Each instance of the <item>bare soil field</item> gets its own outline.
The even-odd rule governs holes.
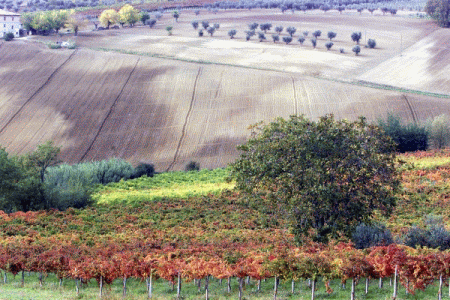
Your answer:
[[[196,15],[183,10],[178,23],[167,13],[157,24],[156,28],[140,27],[100,31],[87,30],[74,37],[70,34],[63,37],[36,37],[0,44],[0,145],[12,154],[21,154],[50,139],[62,147],[62,159],[69,163],[118,157],[134,162],[154,162],[157,171],[180,170],[190,161],[198,161],[202,168],[222,167],[237,158],[236,146],[248,137],[248,126],[262,120],[268,122],[279,116],[286,117],[292,114],[303,114],[314,119],[331,112],[338,118],[354,119],[362,115],[374,121],[390,112],[398,114],[406,121],[423,121],[443,113],[450,114],[449,99],[399,91],[367,87],[355,84],[360,80],[448,94],[444,87],[448,76],[446,60],[435,62],[434,67],[427,67],[430,90],[419,80],[413,85],[388,72],[387,62],[402,57],[442,33],[430,21],[394,16],[323,13],[295,14],[265,11],[235,11]],[[244,34],[248,23],[265,21],[285,27],[294,25],[298,30],[291,45],[271,42],[271,32],[266,34],[268,40],[260,43],[254,36],[251,41],[245,41]],[[376,49],[362,48],[361,55],[356,56],[350,51],[354,44],[349,37],[353,31],[361,31],[364,38],[375,38],[378,45]],[[219,23],[221,28],[212,36],[199,37],[190,24],[193,19]],[[69,39],[76,40],[78,50],[51,50],[36,41],[52,41]],[[308,39],[302,47],[297,41],[300,32],[322,30],[317,49],[313,49]],[[326,35],[329,30],[337,32],[332,51],[325,50]],[[230,29],[238,30],[237,38],[230,40],[227,34]],[[401,56],[398,42],[394,37],[401,34],[403,52]],[[173,25],[173,36],[168,36],[165,26]],[[345,48],[345,54],[339,53],[338,48]],[[437,50],[435,60],[443,54]],[[379,67],[380,73],[369,74]]]

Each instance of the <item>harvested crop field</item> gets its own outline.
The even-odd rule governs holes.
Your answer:
[[[441,63],[442,72],[436,63],[431,79],[437,84],[426,90],[419,84],[405,86],[411,90],[430,91],[443,95],[424,95],[420,93],[369,87],[358,80],[398,86],[394,78],[390,84],[383,81],[388,75],[367,75],[398,55],[397,43],[389,38],[392,32],[402,32],[405,53],[439,33],[431,22],[403,17],[345,14],[284,14],[262,15],[261,11],[221,13],[197,16],[184,10],[177,24],[166,14],[156,28],[140,27],[115,30],[81,32],[75,41],[79,47],[75,50],[62,49],[51,50],[36,41],[55,40],[56,36],[31,38],[0,44],[0,145],[12,154],[24,154],[47,140],[53,140],[62,147],[61,159],[70,163],[120,157],[135,163],[144,162],[154,163],[157,171],[181,170],[190,161],[198,161],[202,168],[222,167],[237,158],[236,146],[249,136],[248,126],[262,120],[268,122],[279,116],[286,117],[292,114],[303,114],[314,119],[327,113],[333,113],[338,118],[354,119],[362,115],[374,121],[390,112],[398,114],[406,121],[421,121],[445,113],[450,114],[446,89],[438,89],[438,80],[446,80],[445,61]],[[269,19],[274,25],[297,26],[300,31],[322,30],[318,48],[313,50],[311,45],[289,44],[252,41],[246,42],[242,35],[248,22]],[[360,57],[350,53],[353,42],[348,38],[353,28],[358,28],[377,40],[378,49],[362,49]],[[203,18],[220,23],[220,29],[212,36],[198,37],[190,24],[193,18]],[[327,52],[324,46],[327,30],[337,31],[335,45],[349,50],[343,54],[336,49]],[[238,31],[237,38],[230,40],[226,33],[234,26]],[[164,29],[167,24],[174,26],[174,35],[169,37]],[[380,20],[392,22],[389,27],[380,25]]]

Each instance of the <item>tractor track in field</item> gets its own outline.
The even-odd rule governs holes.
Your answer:
[[[130,80],[131,77],[134,73],[140,60],[139,56],[133,68],[129,74],[127,79],[125,83],[123,85],[118,95],[114,101],[113,102],[107,114],[103,120],[97,132],[89,146],[85,152],[80,159],[79,162],[82,162],[92,148],[100,134],[106,122],[109,118],[117,103],[119,99],[123,93],[125,88]]]
[[[293,89],[294,108],[294,114],[297,115],[298,115],[298,105],[296,91],[295,84],[295,80],[293,76],[291,76]]]
[[[166,170],[166,172],[170,171],[170,170],[175,164],[177,160],[182,143],[184,139],[186,133],[186,129],[189,118],[190,117],[194,102],[196,94],[197,84],[198,86],[198,81],[202,71],[202,67],[199,67],[198,72],[195,79],[193,89],[191,101],[182,129],[181,136],[178,142],[178,144],[175,152],[173,161],[170,164]]]
[[[414,123],[417,124],[417,119],[414,111],[410,102],[406,96],[406,95],[403,94],[402,97],[404,98],[407,105],[411,113]]]
[[[20,112],[32,101],[34,97],[42,91],[49,83],[55,75],[56,74],[66,65],[77,52],[79,50],[74,50],[70,55],[60,66],[56,68],[43,84],[25,101],[22,105],[12,116],[0,130],[0,135],[4,131]]]

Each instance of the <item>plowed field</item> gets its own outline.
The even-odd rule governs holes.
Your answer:
[[[153,162],[157,171],[182,169],[190,160],[199,161],[202,168],[222,167],[237,158],[236,146],[248,137],[248,126],[262,120],[268,122],[279,116],[286,117],[292,114],[304,114],[314,119],[327,113],[333,113],[339,118],[355,119],[362,115],[373,121],[389,112],[401,115],[405,121],[422,121],[443,113],[450,114],[449,99],[402,92],[365,87],[356,83],[360,80],[450,95],[445,83],[448,75],[445,59],[425,69],[432,83],[426,86],[419,79],[416,84],[407,83],[407,74],[383,66],[400,55],[397,42],[390,37],[395,32],[402,32],[403,57],[423,43],[430,43],[440,32],[428,21],[393,16],[345,14],[280,14],[267,15],[266,11],[234,12],[196,16],[191,12],[183,12],[177,24],[167,14],[154,29],[143,27],[104,31],[84,31],[77,38],[78,50],[51,50],[33,40],[55,40],[55,37],[36,37],[0,44],[0,145],[12,154],[22,154],[50,139],[62,147],[62,160],[71,163],[115,157],[121,157],[134,163]],[[297,33],[291,46],[272,42],[244,41],[243,32],[251,21],[270,21],[275,25],[296,26],[298,32],[322,30],[318,48],[313,50],[308,39],[302,47],[297,41]],[[350,49],[354,44],[348,36],[356,29],[377,40],[378,49],[362,49],[361,56],[354,56]],[[189,23],[194,18],[222,24],[216,34],[199,38]],[[331,51],[324,49],[328,29],[338,33]],[[238,29],[238,38],[230,40],[226,33],[232,28]],[[174,26],[174,36],[168,36],[164,28],[168,23]],[[443,56],[439,50],[432,60]],[[347,49],[345,54],[338,53],[341,47]],[[271,32],[266,37],[271,40]]]

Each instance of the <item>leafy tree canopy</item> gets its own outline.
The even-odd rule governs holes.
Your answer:
[[[287,120],[280,118],[265,126],[261,123],[252,126],[252,135],[248,142],[237,149],[242,151],[240,158],[232,165],[232,175],[236,180],[237,188],[251,201],[268,212],[280,217],[290,217],[294,231],[300,243],[309,238],[318,241],[326,242],[329,238],[335,238],[343,235],[349,237],[356,226],[362,222],[369,223],[373,212],[377,210],[389,216],[395,205],[395,194],[399,186],[399,179],[395,164],[395,144],[378,126],[368,124],[363,117],[354,122],[343,120],[338,121],[331,115],[327,115],[316,121],[311,121],[303,116],[292,116]]]

